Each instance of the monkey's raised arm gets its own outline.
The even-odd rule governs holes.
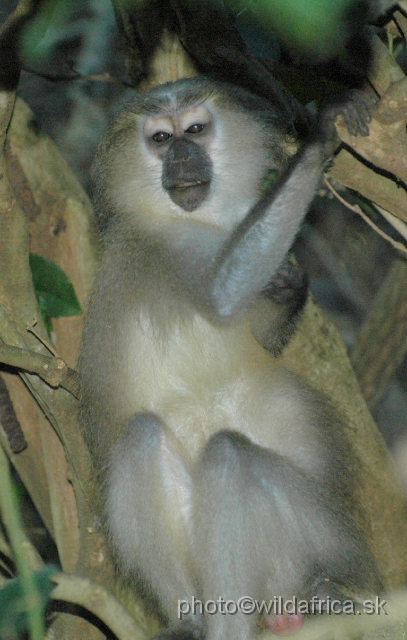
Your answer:
[[[255,204],[219,252],[212,271],[213,275],[208,289],[211,301],[220,316],[229,316],[239,307],[256,294],[261,292],[275,275],[291,246],[301,223],[315,195],[321,176],[324,164],[331,156],[337,145],[334,121],[339,113],[343,116],[350,132],[354,134],[368,135],[369,131],[366,123],[370,121],[369,104],[374,104],[359,92],[355,92],[345,104],[333,104],[322,113],[313,136],[313,141],[304,144],[303,148],[297,153],[275,183]]]
[[[266,193],[255,205],[222,249],[215,263],[213,280],[210,293],[214,305],[220,316],[230,316],[235,309],[265,287],[276,272],[291,246],[304,216],[315,195],[321,176],[321,172],[325,158],[322,145],[317,143],[305,147],[292,161],[286,171],[281,175],[272,191]]]

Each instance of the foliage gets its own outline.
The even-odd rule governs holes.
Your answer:
[[[326,59],[336,54],[348,38],[350,30],[350,16],[354,18],[360,4],[357,0],[309,0],[303,2],[296,0],[254,0],[247,3],[250,7],[251,12],[258,17],[261,24],[265,25],[293,47],[303,52]]]
[[[62,31],[68,20],[73,7],[76,3],[75,0],[47,0],[40,4],[39,10],[34,20],[28,22],[22,31],[20,42],[20,53],[22,58],[32,64],[40,62],[50,55],[55,43],[61,35]]]
[[[49,334],[52,330],[51,317],[58,317],[76,315],[81,314],[82,310],[69,277],[66,274],[60,267],[51,261],[35,253],[30,253],[29,259],[33,280],[34,287],[41,313]]]
[[[16,636],[28,628],[29,623],[27,613],[27,602],[21,578],[14,578],[6,583],[0,590],[0,638],[4,639]],[[35,585],[36,595],[36,605],[43,617],[53,586],[51,580],[53,575],[59,570],[55,567],[49,566],[34,573],[33,577]]]

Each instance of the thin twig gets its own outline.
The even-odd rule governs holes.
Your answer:
[[[58,420],[55,414],[55,408],[51,399],[46,396],[41,385],[43,384],[42,380],[36,380],[34,377],[22,370],[21,376],[33,396],[54,429],[63,445],[69,462],[73,469],[79,485],[82,491],[84,499],[89,509],[89,513],[94,513],[94,509],[88,498],[80,475],[77,470],[77,465],[71,453],[70,447],[64,432],[60,427]],[[14,323],[8,316],[3,307],[0,304],[0,340],[7,341],[7,344],[14,342],[13,346],[17,346],[21,349],[29,351],[28,346],[17,329]]]
[[[402,220],[390,212],[386,210],[376,203],[375,202],[374,206],[381,214],[396,230],[407,242],[407,224]]]
[[[23,66],[22,69],[26,72],[47,80],[51,82],[74,82],[81,81],[104,82],[117,84],[129,88],[135,88],[129,83],[113,76],[109,72],[104,72],[97,74],[87,74],[83,75],[73,70],[70,74],[54,74],[33,69]]]
[[[56,357],[59,357],[55,349],[50,345],[48,341],[45,340],[34,328],[37,323],[37,318],[35,317],[32,322],[27,324],[27,331],[31,332],[47,349],[50,353]]]

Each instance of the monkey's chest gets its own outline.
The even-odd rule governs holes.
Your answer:
[[[129,415],[138,411],[150,411],[158,415],[194,458],[213,434],[225,429],[243,433],[257,444],[298,459],[313,467],[317,453],[309,448],[309,429],[313,428],[306,416],[307,409],[303,402],[301,386],[254,340],[248,324],[242,323],[226,327],[215,327],[198,318],[193,325],[175,330],[162,342],[145,330],[134,333],[133,339],[137,344],[137,349],[128,349],[129,354],[137,353],[137,358],[127,363],[128,381]]]

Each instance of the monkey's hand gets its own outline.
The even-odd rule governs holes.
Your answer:
[[[342,116],[346,126],[350,134],[355,136],[360,135],[365,136],[369,136],[369,123],[371,119],[372,110],[379,100],[376,97],[363,91],[357,90],[352,90],[346,94],[329,101],[322,106],[318,117],[317,128],[317,135],[323,143],[325,148],[327,159],[333,154],[340,142],[335,126],[338,116]]]

